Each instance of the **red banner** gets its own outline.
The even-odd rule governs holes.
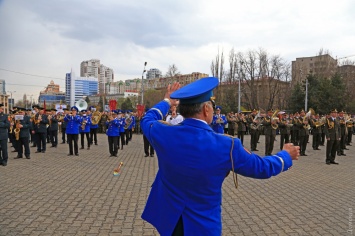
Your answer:
[[[138,103],[137,108],[137,113],[138,117],[142,117],[144,113],[144,107],[145,109],[144,105],[139,105]]]
[[[110,100],[109,103],[109,107],[111,111],[116,110],[117,106],[117,101],[115,100]]]

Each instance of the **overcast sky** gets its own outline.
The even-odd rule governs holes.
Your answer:
[[[38,99],[39,93],[50,82],[51,78],[65,90],[65,74],[71,70],[80,76],[80,63],[85,60],[100,59],[102,64],[113,69],[115,74],[115,81],[137,78],[141,78],[144,64],[147,60],[147,69],[158,68],[165,74],[169,66],[175,64],[183,75],[195,72],[211,74],[210,65],[219,50],[223,49],[226,55],[233,48],[241,52],[262,48],[272,55],[278,55],[290,62],[298,57],[315,56],[321,48],[328,50],[334,58],[355,55],[355,2],[351,0],[300,0],[296,1],[286,0],[251,0],[247,1],[215,0],[145,0],[139,1],[111,0],[0,0],[0,79],[6,79],[6,91],[17,91],[12,95],[16,99],[22,99],[24,93]],[[12,71],[39,76],[29,76],[8,71]]]

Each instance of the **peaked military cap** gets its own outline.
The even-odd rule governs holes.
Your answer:
[[[112,113],[117,114],[120,112],[117,110],[113,110]]]
[[[331,113],[337,113],[339,112],[335,109],[334,109],[329,112]]]
[[[39,109],[41,107],[38,105],[33,105],[32,108],[36,108]]]
[[[83,109],[85,110],[81,110],[81,112],[87,112],[87,110]]]
[[[176,91],[171,94],[170,98],[174,99],[178,99],[180,100],[180,104],[195,104],[204,102],[209,101],[213,95],[213,89],[217,87],[219,82],[217,78],[213,77],[206,77],[195,81],[194,82],[187,85]]]
[[[53,109],[49,109],[52,111],[57,111],[57,109],[51,108]]]
[[[216,106],[216,110],[221,110],[223,108],[220,106]]]
[[[70,110],[76,110],[78,112],[79,111],[77,107],[76,106],[72,106]]]
[[[118,109],[117,111],[118,113],[116,114],[122,114],[122,110]]]

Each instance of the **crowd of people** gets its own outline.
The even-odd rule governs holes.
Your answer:
[[[58,139],[61,138],[61,144],[68,144],[69,151],[67,156],[79,156],[79,150],[87,148],[89,150],[92,145],[98,145],[98,140],[97,135],[99,131],[105,132],[108,138],[109,153],[113,156],[117,156],[118,149],[123,149],[123,145],[128,145],[136,126],[139,133],[139,126],[136,121],[137,117],[135,113],[129,110],[125,111],[119,110],[115,110],[111,112],[100,113],[92,106],[87,109],[79,110],[75,105],[69,109],[64,108],[62,112],[59,112],[55,109],[46,110],[38,105],[34,105],[31,110],[19,107],[14,107],[10,114],[4,114],[3,104],[0,104],[0,143],[1,153],[0,164],[6,167],[8,160],[8,155],[7,144],[9,140],[14,150],[10,151],[17,153],[16,159],[24,158],[31,159],[31,147],[35,148],[35,153],[46,153],[47,147],[56,148],[59,142]]]
[[[296,146],[300,146],[300,156],[307,156],[306,152],[310,135],[312,136],[311,143],[313,150],[320,150],[320,146],[326,145],[326,164],[338,164],[335,160],[335,156],[346,156],[345,151],[349,149],[345,146],[351,146],[352,138],[354,131],[355,120],[350,114],[343,111],[339,112],[335,109],[329,112],[329,114],[321,116],[317,114],[311,109],[307,113],[303,110],[293,114],[271,109],[266,112],[261,112],[254,109],[248,114],[241,112],[237,113],[231,112],[226,115],[221,114],[221,107],[217,107],[212,123],[213,131],[220,133],[227,133],[233,136],[237,136],[244,145],[244,134],[250,133],[250,150],[256,152],[258,151],[257,147],[259,142],[260,135],[265,135],[265,155],[272,155],[274,148],[274,143],[276,139],[276,135],[280,133],[280,145],[279,149],[282,150],[285,143],[292,143]]]

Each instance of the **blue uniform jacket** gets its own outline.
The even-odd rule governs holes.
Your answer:
[[[230,154],[231,148],[235,172],[248,177],[264,179],[278,174],[292,166],[292,159],[286,151],[280,151],[275,155],[262,158],[259,156],[244,149],[239,139],[215,133],[209,125],[199,120],[188,118],[178,125],[173,126],[160,122],[169,110],[168,102],[162,101],[148,111],[141,122],[143,131],[157,153],[159,169],[154,182],[143,213],[142,218],[152,224],[158,230],[161,235],[171,235],[181,215],[182,216],[185,235],[221,235],[222,228],[221,215],[222,184],[226,175],[232,168]],[[232,140],[234,140],[234,145],[232,150]]]
[[[221,119],[225,122],[223,123],[217,123],[218,117],[217,115],[214,115],[213,118],[211,125],[213,130],[217,133],[219,133],[223,134],[224,132],[224,128],[227,123],[227,120],[225,116],[224,115],[220,115]]]
[[[132,121],[128,128],[130,130],[135,127],[135,117],[133,116],[129,117],[133,120]]]
[[[108,128],[106,132],[107,136],[119,136],[120,130],[119,132],[120,127],[120,123],[119,119],[116,118],[108,122],[106,122],[106,123],[108,127]]]
[[[66,134],[79,134],[79,128],[81,124],[82,120],[82,119],[79,115],[73,116],[66,115],[64,118],[64,119],[67,123],[66,132]]]
[[[81,127],[83,126],[81,124],[79,127],[79,132],[82,133],[90,133],[91,125],[92,124],[91,119],[89,116],[84,117],[83,115],[82,119],[82,123],[85,119],[87,122],[85,126],[85,128],[83,131]]]
[[[119,131],[120,133],[124,133],[125,131],[124,127],[125,125],[125,117],[121,117],[120,119],[119,117],[119,121],[121,125],[120,126]]]

